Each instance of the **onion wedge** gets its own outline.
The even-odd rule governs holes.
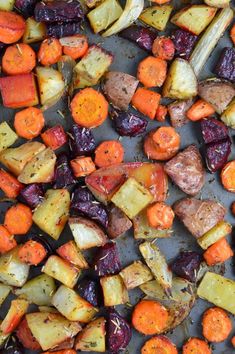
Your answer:
[[[124,29],[128,27],[138,18],[142,11],[144,6],[144,0],[127,0],[124,11],[120,17],[107,31],[103,33],[103,37],[107,37],[117,33]]]
[[[219,14],[216,16],[207,29],[200,39],[192,53],[189,61],[194,71],[196,76],[198,76],[203,68],[206,62],[214,48],[217,44],[219,40],[223,35],[225,31],[231,22],[234,16],[233,10],[229,7],[221,10]]]

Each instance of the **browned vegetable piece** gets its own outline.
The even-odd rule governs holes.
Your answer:
[[[200,200],[192,198],[186,198],[177,202],[174,206],[174,212],[184,224],[186,228],[190,231],[195,238],[199,238],[202,236],[219,222],[223,220],[225,215],[226,211],[225,207],[219,203],[215,201],[209,200]]]
[[[118,208],[116,206],[112,206],[109,212],[109,222],[107,230],[109,237],[113,239],[119,237],[132,227],[132,223],[128,217]]]
[[[136,78],[128,74],[121,72],[110,71],[106,74],[103,86],[103,90],[105,95],[110,103],[115,107],[121,110],[127,110],[130,102],[134,94],[139,82]]]
[[[199,151],[195,145],[189,145],[186,149],[179,153],[169,161],[166,163],[165,168],[166,173],[170,176],[174,183],[185,193],[193,196],[197,194],[202,188],[205,182],[205,175],[201,157]]]
[[[180,127],[187,123],[189,121],[186,115],[187,110],[190,108],[193,103],[193,100],[189,99],[189,100],[176,101],[168,105],[168,113],[169,113],[172,126],[176,128]]]

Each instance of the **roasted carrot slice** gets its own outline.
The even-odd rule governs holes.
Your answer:
[[[103,95],[97,91],[92,88],[85,88],[75,95],[71,103],[71,108],[72,116],[75,122],[80,125],[87,128],[94,128],[100,126],[106,119],[108,115],[108,103]]]
[[[13,235],[2,225],[0,225],[0,254],[6,253],[12,249],[17,246],[17,244],[15,240]]]
[[[168,312],[166,308],[156,301],[150,300],[141,300],[135,307],[132,316],[132,323],[135,329],[143,334],[148,335],[159,334],[164,331],[167,325],[168,317],[169,317]]]
[[[73,36],[75,40],[75,42],[74,46],[68,45],[69,46],[65,45],[63,47],[63,52],[64,54],[69,56],[73,59],[76,60],[83,57],[86,53],[88,49],[88,41],[86,36],[84,35],[78,34]]]
[[[95,153],[95,164],[99,167],[104,167],[109,166],[113,164],[117,164],[122,162],[124,157],[124,149],[122,145],[119,141],[115,140],[111,140],[109,141],[105,141],[103,142],[96,148]]]
[[[225,340],[229,335],[231,333],[232,327],[232,322],[227,313],[222,309],[217,307],[213,307],[205,311],[202,322],[203,332],[204,337],[210,342],[221,342]]]
[[[9,75],[25,74],[29,73],[33,70],[36,65],[36,55],[34,51],[28,44],[20,43],[8,47],[5,52],[2,59],[2,67],[4,72]]]
[[[71,349],[63,349],[65,350],[54,351],[53,350],[53,354],[77,354],[77,352],[75,350]],[[51,354],[52,352],[46,351],[48,352],[44,352],[41,354]]]
[[[22,16],[19,15],[14,12],[8,11],[0,11],[0,42],[2,42],[8,44],[14,43],[16,42],[22,37],[25,30],[25,22]]]
[[[152,52],[154,56],[164,60],[172,60],[174,56],[175,50],[174,44],[172,40],[168,37],[160,36],[155,39],[152,48]],[[157,1],[152,1],[155,2]]]
[[[70,162],[73,172],[75,177],[83,177],[88,175],[95,171],[96,169],[95,165],[91,158],[92,157],[80,156]]]
[[[168,111],[166,106],[160,105],[159,105],[156,112],[156,117],[155,117],[157,121],[161,122],[165,121],[166,116]]]
[[[24,188],[23,186],[15,177],[11,175],[7,172],[2,169],[0,169],[0,188],[5,194],[8,198],[15,198],[19,195],[20,191]]]
[[[15,114],[14,125],[16,131],[18,135],[26,139],[32,139],[36,137],[40,134],[42,129],[44,126],[45,122],[43,114],[41,110],[37,108],[33,107],[29,107]]]
[[[148,88],[155,87],[161,87],[163,84],[166,78],[167,70],[167,63],[165,60],[151,56],[149,56],[140,62],[138,66],[137,77],[140,82],[146,87]]]
[[[158,229],[168,229],[172,226],[174,218],[174,213],[171,207],[162,202],[157,202],[152,205],[150,205],[147,209],[147,215],[148,221],[150,225],[151,226]]]
[[[160,335],[158,336],[152,337],[152,338],[145,342],[145,343],[141,350],[141,354],[177,354],[178,352],[176,347],[175,344],[170,341],[166,336]]]
[[[231,29],[230,34],[231,39],[234,45],[235,45],[235,24],[234,24]]]
[[[206,261],[207,265],[212,266],[216,264],[225,262],[227,260],[232,257],[234,253],[233,252],[229,244],[226,239],[227,238],[222,238],[209,247],[204,253],[203,256]]]
[[[231,192],[235,192],[235,160],[228,162],[224,167],[221,172],[221,181],[225,189]]]
[[[212,352],[207,342],[198,338],[197,338],[193,337],[195,338],[190,338],[184,345],[183,347],[182,354],[211,354]]]
[[[38,242],[33,240],[30,240],[25,243],[25,244],[21,246],[18,253],[19,259],[23,262],[31,265],[35,265],[35,266],[42,262],[42,260],[46,257],[47,253],[47,250],[43,246],[42,244]]]
[[[50,38],[46,39],[41,43],[40,48],[38,52],[38,59],[41,64],[47,66],[54,64],[58,62],[62,55],[62,47],[58,39],[54,38]]]
[[[8,231],[12,234],[17,235],[23,235],[27,233],[31,227],[32,225],[32,213],[30,208],[24,204],[18,203],[9,208],[5,214],[4,225]]]
[[[154,142],[158,147],[161,151],[166,152],[164,151],[178,150],[180,146],[180,136],[173,127],[161,127],[154,132],[153,133],[152,138]]]
[[[193,121],[197,121],[207,117],[215,113],[215,111],[212,105],[202,99],[199,99],[193,104],[187,112],[186,114],[189,119]]]
[[[157,93],[152,91],[145,88],[138,88],[132,98],[132,103],[133,107],[151,119],[154,119],[156,115],[157,109],[158,108],[161,96]]]

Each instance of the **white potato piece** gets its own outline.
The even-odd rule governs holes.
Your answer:
[[[222,114],[220,118],[227,126],[232,128],[235,129],[235,100],[233,100]]]
[[[146,24],[155,28],[160,31],[164,30],[167,24],[171,14],[173,7],[170,5],[164,5],[160,6],[154,6],[146,8],[141,14],[139,18],[140,20]]]
[[[145,265],[140,261],[136,261],[131,264],[123,269],[122,270],[119,274],[122,278],[125,285],[128,290],[133,289],[153,279],[153,275],[148,267]]]
[[[75,345],[75,349],[77,350],[84,351],[101,352],[105,352],[106,348],[105,341],[105,336],[106,332],[105,329],[105,325],[106,321],[104,317],[101,317],[94,320],[87,325],[78,335],[76,339]]]
[[[198,244],[205,250],[216,242],[225,237],[232,231],[232,225],[225,221],[221,221],[215,226],[198,239],[197,240]]]
[[[100,283],[103,291],[104,301],[104,305],[107,306],[114,306],[127,303],[129,300],[128,292],[120,275],[114,275],[110,276],[105,276],[101,278],[100,279]]]
[[[10,293],[12,289],[12,287],[4,284],[0,283],[0,307],[2,304],[8,296]]]
[[[222,8],[229,7],[230,1],[231,0],[204,0],[204,2],[208,5],[213,7]]]
[[[25,31],[23,37],[23,43],[28,43],[26,44],[34,43],[40,41],[42,41],[46,36],[46,26],[44,23],[35,21],[36,20],[32,17],[30,17],[26,19],[26,26]]]
[[[170,237],[173,231],[170,229],[161,230],[154,228],[150,226],[147,219],[146,210],[142,210],[133,220],[134,236],[135,239],[149,239],[162,238],[166,238]]]
[[[5,343],[10,334],[4,334],[0,329],[0,347]],[[3,321],[0,321],[0,326],[2,322]]]
[[[18,137],[18,136],[11,128],[8,124],[7,122],[2,122],[0,125],[0,152],[6,149],[12,145],[14,144]]]
[[[1,0],[0,3],[0,10],[9,11],[11,11],[12,10],[14,6],[15,0]]]

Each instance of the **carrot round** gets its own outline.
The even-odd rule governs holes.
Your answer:
[[[75,40],[75,42],[74,46],[68,45],[64,45],[63,48],[63,52],[64,54],[69,56],[73,59],[76,60],[83,57],[86,53],[88,49],[88,41],[86,36],[84,35],[78,34],[73,36]]]
[[[232,328],[232,324],[231,320],[226,312],[222,309],[217,307],[214,307],[209,309],[204,313],[202,322],[203,332],[204,337],[210,342],[221,342],[225,340],[229,335],[231,332]]]
[[[187,112],[186,114],[188,118],[192,121],[197,121],[207,117],[215,113],[213,106],[212,106],[207,102],[202,99],[199,99],[193,104]]]
[[[227,238],[222,238],[209,247],[204,253],[203,256],[207,264],[207,265],[212,266],[216,264],[225,262],[227,260],[233,256],[233,252],[229,244],[226,239]]]
[[[145,343],[141,350],[141,354],[161,354],[159,353],[166,354],[177,354],[178,352],[176,347],[166,336],[160,335],[158,336],[152,337],[152,338],[145,342]]]
[[[103,142],[96,148],[95,153],[95,164],[99,167],[104,167],[109,166],[113,164],[117,164],[122,162],[124,157],[124,149],[122,145],[119,141],[113,140],[109,140],[111,141],[105,141]]]
[[[5,194],[8,198],[16,198],[19,194],[22,189],[23,189],[23,185],[13,176],[11,175],[7,172],[2,169],[0,169],[0,188]]]
[[[4,72],[9,75],[25,74],[29,73],[33,70],[36,65],[36,55],[34,51],[28,44],[20,43],[8,47],[5,52],[2,59],[2,67]]]
[[[221,172],[221,181],[225,189],[229,191],[230,192],[235,192],[235,160],[228,162],[224,167]]]
[[[36,137],[40,134],[42,129],[44,126],[45,122],[43,114],[41,110],[37,108],[33,107],[30,107],[16,113],[15,115],[14,122],[14,126],[16,131],[18,135],[26,139],[32,139]]]
[[[54,38],[50,38],[46,39],[41,43],[40,48],[38,52],[38,59],[41,64],[47,66],[54,64],[58,62],[62,55],[62,47],[58,39]]]
[[[42,260],[46,257],[47,253],[46,249],[44,248],[42,244],[38,242],[33,240],[30,240],[25,243],[25,244],[21,246],[18,253],[19,259],[23,262],[31,265],[35,265],[35,266],[42,262]]]
[[[2,225],[0,225],[0,254],[6,253],[12,249],[17,246],[17,244],[15,240],[13,235]]]
[[[160,36],[155,39],[152,48],[152,52],[154,56],[164,60],[172,60],[174,56],[175,50],[174,44],[172,40],[168,37]]]
[[[150,300],[141,300],[135,307],[132,316],[132,324],[136,330],[146,335],[150,335],[159,334],[163,332],[166,328],[169,315],[166,308],[156,301]]]
[[[138,66],[137,77],[140,82],[146,87],[148,88],[155,87],[161,87],[163,84],[166,78],[167,70],[167,63],[165,60],[151,56],[149,56],[140,62]]]
[[[94,128],[100,126],[106,119],[108,115],[108,103],[103,95],[97,91],[92,88],[85,88],[76,94],[72,100],[71,104],[71,108],[72,116],[75,122],[80,125],[87,128]]]
[[[159,229],[168,229],[172,226],[174,218],[174,213],[171,207],[162,202],[157,202],[152,205],[150,205],[147,209],[147,213],[148,223],[153,227]]]
[[[231,340],[231,343],[235,349],[235,336],[233,336]]]
[[[136,91],[132,98],[131,104],[132,102],[133,107],[151,119],[154,119],[156,115],[157,109],[158,108],[161,96],[156,92],[149,90],[148,89],[139,87]]]
[[[207,342],[198,338],[197,338],[193,337],[195,338],[190,338],[184,345],[182,349],[182,354],[211,354],[212,352]]]
[[[23,204],[19,203],[15,205],[14,205],[8,209],[5,215],[4,224],[4,225],[11,234],[18,235],[23,235],[27,233],[31,227],[32,225],[32,213],[30,208]]]
[[[159,105],[156,112],[156,117],[155,117],[157,121],[161,122],[165,121],[167,113],[168,112],[167,107],[163,105]]]
[[[25,29],[25,21],[22,16],[19,15],[14,12],[10,11],[0,11],[0,42],[2,42],[6,44],[11,44],[16,42],[23,36]]]
[[[230,36],[233,43],[235,46],[235,24],[234,24],[231,29],[230,32]]]

